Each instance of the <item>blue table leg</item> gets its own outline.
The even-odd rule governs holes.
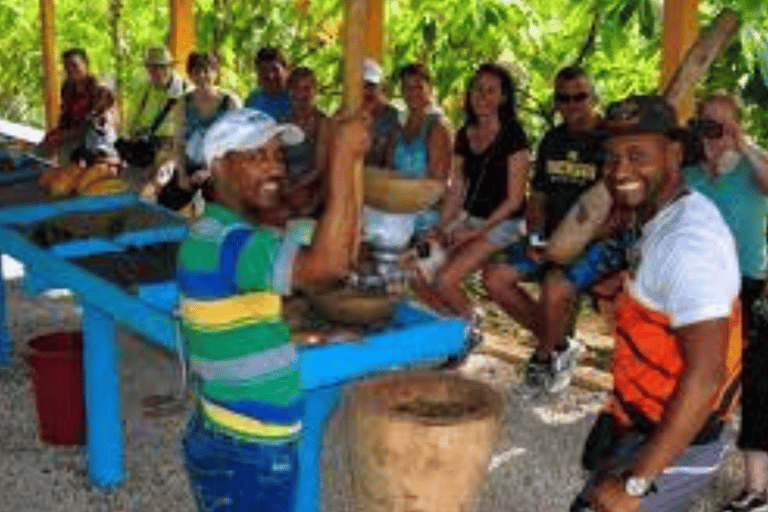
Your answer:
[[[120,411],[120,377],[117,356],[117,344],[115,322],[113,318],[91,305],[83,303],[84,373],[88,462],[89,475],[93,484],[103,487],[111,487],[120,483],[124,476],[124,454],[122,425]]]
[[[2,276],[3,269],[2,266],[2,256],[0,253],[0,284],[3,284],[0,287],[0,368],[6,368],[10,365],[13,349],[11,337],[9,335],[8,328],[6,304],[6,295],[5,282]]]
[[[300,441],[299,468],[299,479],[296,491],[296,501],[295,512],[318,512],[321,507],[321,460],[324,429],[328,418],[337,405],[343,389],[342,385],[314,389],[306,391],[306,408],[304,416],[302,436]]]

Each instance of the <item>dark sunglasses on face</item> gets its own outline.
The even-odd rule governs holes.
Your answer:
[[[574,94],[569,94],[561,92],[556,92],[554,98],[556,103],[581,102],[589,98],[589,93],[585,92],[582,92]]]

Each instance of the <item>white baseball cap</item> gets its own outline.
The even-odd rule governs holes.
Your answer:
[[[362,68],[362,76],[364,81],[373,84],[379,84],[382,82],[383,74],[382,69],[374,59],[367,57],[363,59]]]
[[[208,167],[214,159],[222,156],[231,151],[246,151],[256,149],[264,145],[275,136],[280,136],[281,141],[287,145],[295,145],[301,143],[304,139],[304,134],[298,126],[286,123],[277,123],[270,115],[255,109],[243,108],[228,113],[218,120],[206,131],[202,144],[204,160]]]

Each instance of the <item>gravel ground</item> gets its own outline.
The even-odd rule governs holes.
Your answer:
[[[78,310],[68,297],[31,299],[20,293],[18,282],[10,281],[8,296],[10,326],[16,345],[16,358],[11,368],[0,372],[0,512],[80,512],[154,512],[195,511],[181,459],[178,440],[188,414],[186,410],[154,418],[143,401],[152,395],[174,393],[179,387],[178,373],[173,359],[150,348],[131,333],[121,333],[122,405],[127,449],[126,454],[127,478],[125,484],[112,492],[103,492],[92,487],[87,480],[85,455],[81,447],[53,447],[42,444],[37,438],[37,420],[28,367],[23,357],[25,342],[36,334],[77,327]],[[486,488],[479,500],[479,512],[563,512],[580,487],[583,475],[578,465],[581,447],[595,413],[602,400],[602,395],[572,388],[557,397],[535,404],[523,403],[515,391],[520,380],[516,368],[486,356],[471,356],[460,371],[488,383],[501,392],[505,399],[505,419],[502,435],[494,451]],[[323,508],[325,512],[352,511],[352,501],[342,422],[337,416],[329,424],[325,445]],[[737,455],[731,450],[714,486],[695,508],[694,512],[715,512],[736,490],[741,477]]]

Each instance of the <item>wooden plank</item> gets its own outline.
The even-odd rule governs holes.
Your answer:
[[[365,41],[365,55],[374,59],[378,62],[382,61],[383,54],[384,34],[385,6],[385,0],[367,0],[367,19],[365,34],[364,33]]]
[[[195,4],[195,0],[169,0],[170,20],[170,51],[174,58],[174,67],[176,71],[182,74],[186,73],[186,64],[188,56],[194,49],[196,40],[196,29],[194,9]]]
[[[364,48],[364,34],[366,27],[360,20],[366,19],[367,7],[367,0],[345,0],[345,10],[343,39],[344,51],[344,83],[342,113],[347,116],[353,115],[359,111],[363,102],[362,64]],[[363,180],[363,162],[361,158],[355,165],[351,187],[351,191],[356,209],[355,215],[357,223],[357,228],[354,236],[359,237],[354,242],[354,246],[359,248],[359,240],[362,236],[362,209],[364,193]],[[359,253],[355,252],[352,256],[351,261],[357,261]]]
[[[671,81],[686,54],[697,39],[699,27],[698,4],[699,0],[665,0],[663,18],[661,71],[659,89],[664,90]],[[694,100],[692,87],[688,87],[683,94],[679,95],[676,107],[680,122],[686,121],[693,113]]]
[[[57,125],[60,112],[60,93],[59,89],[58,58],[55,39],[55,0],[40,0],[39,7],[40,11],[42,55],[43,59],[44,99],[47,129],[51,129]]]
[[[731,10],[724,8],[718,15],[712,24],[697,40],[686,54],[680,65],[667,85],[664,95],[670,103],[676,107],[685,101],[686,96],[699,79],[705,74],[716,57],[725,47],[736,33],[739,25],[738,14]]]

